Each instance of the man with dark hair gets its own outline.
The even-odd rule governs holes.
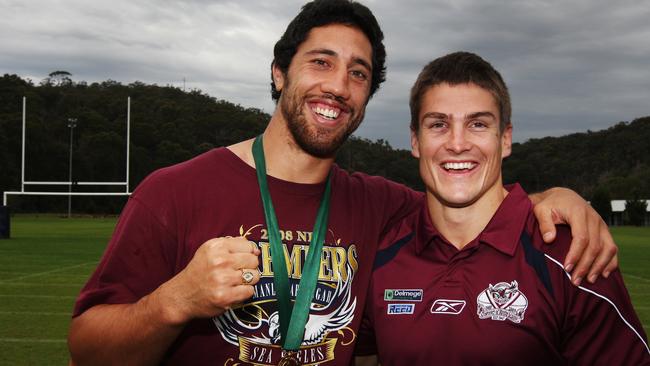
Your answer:
[[[406,217],[386,235],[376,257],[366,312],[357,347],[357,354],[378,354],[380,363],[387,365],[646,365],[650,364],[650,353],[643,328],[633,308],[619,271],[593,284],[573,286],[561,263],[569,248],[571,237],[568,228],[561,228],[553,245],[545,245],[539,232],[539,225],[532,212],[532,204],[519,184],[503,186],[501,172],[502,159],[511,154],[512,132],[510,97],[501,75],[486,61],[472,53],[456,52],[437,59],[424,67],[412,89],[410,103],[412,115],[411,126],[412,153],[419,161],[420,173],[427,189],[425,202],[420,209]]]
[[[314,28],[330,24],[343,24],[359,28],[367,37],[372,49],[372,58],[369,98],[373,96],[385,79],[386,68],[385,64],[386,52],[383,43],[383,33],[372,13],[368,8],[358,3],[348,3],[343,6],[337,1],[328,2],[318,1],[306,4],[301,12],[291,21],[283,35],[274,47],[274,56],[273,65],[279,68],[282,73],[286,74],[292,59],[301,43],[306,39],[310,30]],[[275,101],[279,100],[281,92],[277,89],[272,79],[272,97]]]
[[[383,81],[385,52],[382,43],[383,35],[372,13],[364,5],[343,0],[318,0],[305,5],[276,46],[272,67],[273,95],[278,104],[262,136],[205,153],[189,161],[154,172],[136,189],[125,207],[102,261],[81,293],[75,307],[68,344],[75,364],[258,364],[347,364],[351,358],[376,247],[384,231],[415,208],[422,195],[383,178],[347,173],[332,163],[337,149],[362,121],[368,100]],[[543,195],[545,202],[536,206],[546,223],[544,232],[554,233],[551,208],[567,219],[585,239],[607,229],[583,200],[570,191],[555,190]],[[590,240],[590,248],[585,249],[586,240],[577,241],[575,253],[567,258],[584,277],[595,258],[594,273],[616,267],[615,249],[610,236],[603,241]]]

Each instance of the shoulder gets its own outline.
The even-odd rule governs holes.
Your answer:
[[[245,163],[237,162],[238,158],[226,148],[216,148],[183,162],[156,170],[146,177],[133,192],[132,198],[148,204],[157,206],[162,202],[174,202],[175,198],[182,199],[193,192],[204,192],[211,187],[218,186],[217,182],[227,181],[223,177],[228,177],[227,182],[238,176],[237,172],[245,172]]]
[[[415,199],[423,196],[422,192],[418,192],[402,184],[392,181],[380,176],[375,176],[360,172],[349,172],[341,168],[335,164],[332,171],[336,183],[351,190],[358,191],[378,199],[386,199],[400,197],[407,199]]]
[[[349,173],[335,165],[333,169],[334,178],[332,187],[337,199],[342,198],[348,207],[356,207],[362,210],[362,217],[366,218],[373,217],[373,221],[378,223],[380,230],[384,233],[402,218],[413,211],[424,196],[423,192],[418,192],[403,185],[378,176],[372,176],[359,172]]]
[[[232,157],[228,156],[233,154],[224,148],[216,148],[183,162],[155,170],[144,179],[138,186],[134,192],[135,196],[139,194],[144,190],[148,190],[162,188],[168,189],[180,184],[186,184],[195,178],[200,176],[207,175],[215,171],[223,171],[227,166]]]
[[[392,272],[393,270],[391,265],[395,259],[399,257],[403,260],[412,256],[417,256],[416,251],[417,247],[421,247],[432,235],[431,226],[423,209],[415,209],[393,224],[381,237],[373,266],[373,272],[383,268],[384,273]],[[421,201],[421,206],[426,207],[426,203],[423,197]]]
[[[527,230],[530,235],[533,246],[548,257],[550,257],[561,263],[563,262],[570,248],[572,238],[570,225],[556,225],[556,237],[554,241],[550,243],[544,242],[539,227],[539,223],[531,211],[528,219]]]

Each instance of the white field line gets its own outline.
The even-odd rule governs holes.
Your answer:
[[[18,282],[4,283],[0,282],[0,287],[39,287],[66,287],[81,288],[84,284],[83,280],[82,282],[76,283],[38,283],[22,282]]]
[[[0,342],[15,343],[65,343],[68,342],[64,339],[50,339],[28,338],[0,338]]]
[[[40,312],[18,311],[0,311],[0,315],[33,315],[54,316],[71,316],[73,312]]]
[[[78,297],[76,296],[52,295],[35,295],[9,294],[0,294],[0,298],[10,298],[14,297],[31,298],[50,298],[69,299],[75,299]]]
[[[71,269],[91,265],[97,265],[99,262],[87,262],[76,265],[58,268],[53,270],[36,273],[31,274],[18,277],[10,279],[2,280],[0,283],[13,282],[13,281],[22,280],[28,278],[38,277],[54,273],[61,272]]]
[[[650,282],[650,279],[649,279],[642,277],[633,275],[625,274],[624,273],[624,277],[627,277],[646,282]]]

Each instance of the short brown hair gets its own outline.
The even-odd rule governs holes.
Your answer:
[[[411,90],[410,101],[411,120],[410,127],[412,131],[419,132],[419,116],[423,95],[431,88],[437,85],[445,83],[455,85],[472,83],[490,92],[494,97],[498,107],[500,116],[499,132],[503,132],[511,122],[511,103],[509,93],[506,85],[498,71],[492,67],[492,65],[476,54],[468,52],[455,52],[433,60],[423,68]]]

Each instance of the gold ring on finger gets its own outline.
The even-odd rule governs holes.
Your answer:
[[[242,276],[241,274],[242,280],[242,284],[246,285],[250,284],[253,280],[254,279],[254,275],[252,271],[242,269]]]

